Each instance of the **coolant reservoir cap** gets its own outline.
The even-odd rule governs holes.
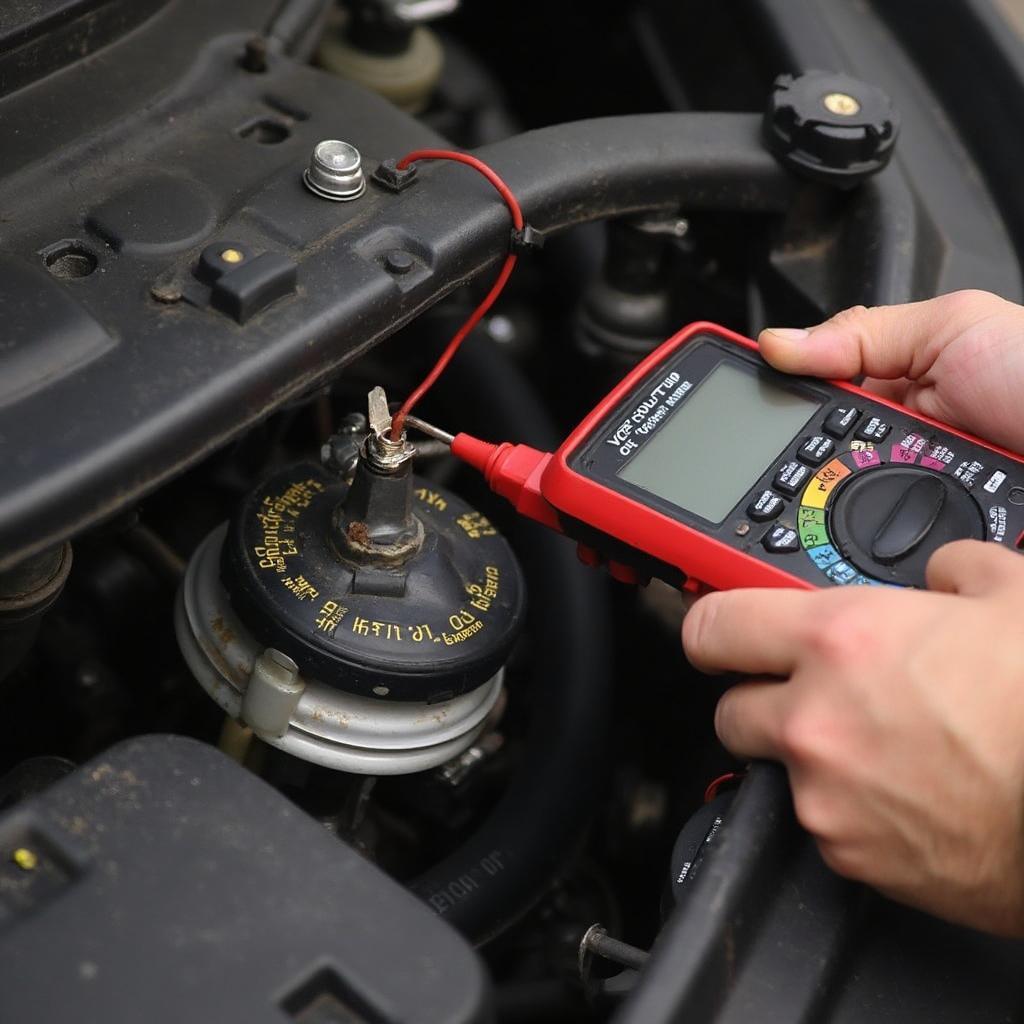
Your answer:
[[[808,71],[798,76],[782,75],[776,78],[763,123],[765,143],[779,161],[803,176],[841,188],[850,188],[883,169],[890,161],[899,128],[898,114],[887,94],[880,89],[848,75],[823,71]]]
[[[348,492],[348,485],[318,464],[305,463],[283,470],[263,483],[244,500],[228,530],[221,557],[221,581],[239,618],[261,644],[287,652],[304,676],[351,693],[394,700],[441,701],[479,687],[492,678],[506,660],[523,621],[525,600],[521,571],[511,549],[487,519],[450,492],[420,479],[413,480],[413,514],[423,525],[423,540],[415,554],[399,565],[361,565],[346,556],[336,538],[336,512]]]

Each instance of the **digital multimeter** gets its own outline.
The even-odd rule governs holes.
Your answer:
[[[612,575],[625,580],[656,576],[688,589],[763,586],[809,587],[875,584],[924,587],[927,559],[942,544],[967,537],[1019,548],[1024,544],[1024,459],[921,416],[848,383],[787,376],[771,368],[759,357],[756,343],[711,323],[694,323],[665,342],[622,380],[552,455],[519,445],[491,445],[461,433],[452,440],[452,452],[483,471],[493,489],[513,501],[519,511],[578,540],[582,559],[594,565],[607,560]]]

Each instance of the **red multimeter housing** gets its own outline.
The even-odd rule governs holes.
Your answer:
[[[787,376],[772,369],[759,357],[756,343],[716,325],[702,322],[684,328],[645,359],[594,409],[548,461],[539,479],[540,496],[557,511],[560,529],[606,558],[674,583],[722,589],[752,586],[810,587],[860,584],[924,586],[924,567],[935,548],[955,539],[974,538],[1020,547],[1024,533],[1024,459],[921,416],[848,383]]]

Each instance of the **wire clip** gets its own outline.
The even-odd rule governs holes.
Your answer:
[[[372,179],[378,184],[392,192],[399,193],[414,183],[417,176],[417,168],[414,163],[399,169],[398,161],[393,158],[388,158],[381,162],[373,172]]]
[[[525,222],[521,229],[513,228],[511,232],[510,251],[519,254],[524,254],[538,252],[545,244],[545,235]]]

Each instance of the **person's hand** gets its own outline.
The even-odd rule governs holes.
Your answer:
[[[785,372],[841,379],[866,374],[865,387],[922,413],[1020,453],[1024,451],[1024,418],[1021,401],[1024,394],[1024,307],[982,291],[960,291],[926,301],[898,306],[850,309],[807,331],[784,328],[764,330],[758,339],[763,357]]]
[[[961,923],[1007,935],[1024,936],[1024,645],[1020,617],[1024,602],[1024,557],[993,544],[970,541],[948,545],[932,556],[927,575],[929,592],[863,587],[811,591],[749,590],[709,595],[696,603],[684,622],[683,641],[692,663],[708,672],[735,671],[759,679],[729,689],[716,710],[716,729],[725,746],[738,756],[778,759],[788,768],[797,815],[834,869],[904,902]],[[866,387],[924,414],[1024,453],[1024,421],[1019,400],[1024,391],[1024,308],[987,293],[967,291],[905,306],[851,309],[810,330],[769,329],[758,339],[764,358],[783,371],[842,379],[866,374]]]
[[[749,589],[711,594],[697,601],[683,622],[684,645],[693,665],[707,672],[736,671],[759,680],[731,687],[718,703],[714,727],[725,746],[738,757],[778,759],[787,766],[799,822],[815,837],[826,862],[840,874],[868,883],[889,896],[953,921],[1005,935],[1024,936],[1024,649],[1021,618],[1024,607],[1024,557],[992,543],[962,540],[939,549],[928,564],[928,592],[856,586],[816,591]]]

